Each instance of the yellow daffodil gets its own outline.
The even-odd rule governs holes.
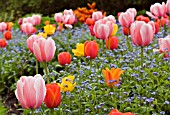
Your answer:
[[[58,84],[60,87],[62,92],[71,92],[74,88],[76,84],[76,82],[74,82],[74,78],[76,77],[73,76],[67,76],[69,77],[62,78],[62,82],[60,85],[58,82]]]
[[[47,35],[51,35],[54,34],[54,33],[56,29],[53,25],[47,25],[45,26],[44,27],[44,31]]]
[[[120,70],[120,68],[116,68],[115,70],[115,68],[111,68],[111,70],[108,70],[110,69],[106,67],[105,71],[103,68],[102,72],[104,75],[106,83],[107,86],[111,88],[116,84],[118,84],[120,77],[120,76],[124,71],[125,70]]]
[[[73,52],[75,56],[80,57],[80,56],[84,56],[84,44],[80,43],[77,43],[76,45],[76,49],[72,49],[72,53]]]
[[[113,29],[112,36],[116,35],[116,34],[118,30],[118,25],[117,24],[113,24]]]
[[[47,37],[47,34],[42,32],[41,32],[37,35],[42,37],[45,38]]]

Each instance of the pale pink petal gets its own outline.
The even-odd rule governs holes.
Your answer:
[[[97,34],[100,39],[104,40],[109,37],[109,32],[110,34],[109,27],[108,26],[101,24],[97,30],[97,33],[99,34]]]
[[[157,17],[151,14],[153,13],[146,11],[146,14],[150,17],[154,19],[158,19],[158,17]]]
[[[39,62],[43,62],[43,60],[41,56],[41,50],[39,44],[36,42],[34,42],[33,45],[33,51],[35,56]]]

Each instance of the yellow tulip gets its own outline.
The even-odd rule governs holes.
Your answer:
[[[60,87],[62,92],[71,92],[74,88],[76,84],[76,82],[74,82],[74,78],[76,77],[73,76],[67,76],[69,77],[62,78],[62,82],[60,85],[58,82],[58,84]]]
[[[118,30],[118,25],[117,24],[113,24],[113,29],[112,36],[116,35],[116,34]]]
[[[37,35],[42,37],[45,38],[47,37],[47,34],[42,32],[41,32]]]
[[[73,52],[75,56],[80,57],[80,56],[84,56],[84,44],[80,43],[77,43],[76,45],[76,49],[72,49],[72,53]]]
[[[50,25],[46,25],[45,27],[44,25],[44,31],[47,35],[51,35],[54,34],[54,33],[56,29],[54,26]]]

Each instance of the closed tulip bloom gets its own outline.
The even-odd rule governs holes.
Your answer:
[[[101,39],[104,40],[110,36],[111,36],[111,35],[113,31],[113,23],[111,21],[107,21],[107,20],[102,19],[97,21],[96,21],[94,26],[93,29],[94,32],[96,37]]]
[[[95,34],[93,30],[94,26],[92,25],[87,27],[89,28],[90,31],[90,34],[93,36],[95,36]]]
[[[109,49],[109,44],[110,42],[110,50],[112,50],[117,49],[118,45],[118,38],[116,36],[112,36],[112,37],[106,39],[106,48]],[[109,40],[110,40],[111,41],[109,41]]]
[[[60,65],[65,66],[66,64],[70,64],[71,60],[71,56],[69,52],[60,52],[62,53],[58,54],[58,61]]]
[[[46,84],[46,95],[44,101],[47,107],[50,108],[55,108],[59,106],[61,101],[61,97],[60,88],[57,83],[53,83],[49,84]]]
[[[136,115],[134,113],[128,112],[124,113],[120,112],[116,109],[112,109],[114,110],[110,110],[112,111],[108,114],[111,115]]]
[[[167,0],[166,6],[167,12],[170,16],[170,0]]]
[[[40,38],[36,41],[33,43],[33,51],[35,56],[39,62],[47,62],[51,61],[54,56],[56,49],[55,43],[53,39],[50,37],[46,39],[42,38]]]
[[[119,17],[118,19],[121,25],[121,26],[129,28],[134,21],[134,14],[129,11],[125,12],[122,12]]]
[[[75,19],[75,15],[64,15],[63,18],[63,23],[65,24],[69,24],[70,25],[74,23]]]
[[[126,35],[130,35],[130,28],[123,27],[122,30],[123,28],[123,34]]]
[[[40,74],[36,74],[34,77],[30,76],[26,77],[27,76],[22,76],[17,82],[17,89],[15,90],[15,94],[20,103],[23,108],[28,109],[35,109],[40,107],[45,97],[46,93],[46,91],[45,82]]]
[[[115,85],[118,84],[120,77],[120,76],[124,71],[125,70],[120,70],[120,68],[114,69],[116,68],[111,68],[111,70],[108,69],[110,68],[106,68],[105,71],[103,68],[102,72],[104,75],[106,83],[107,86],[111,88]]]
[[[0,32],[2,32],[6,30],[7,28],[7,24],[4,22],[0,22]]]
[[[67,76],[69,77],[62,78],[62,82],[60,85],[58,82],[58,84],[60,87],[62,92],[71,92],[74,88],[76,84],[76,82],[74,82],[74,78],[76,77],[73,76]]]
[[[151,21],[147,23],[151,25],[154,32],[154,35],[156,30],[155,25],[153,21]]]
[[[150,44],[154,36],[154,32],[153,27],[149,24],[147,24],[143,21],[137,21],[133,23],[132,24],[130,28],[131,37],[132,41],[134,44],[134,45],[139,46],[146,46]]]
[[[98,11],[94,12],[93,11],[92,18],[95,22],[96,21],[97,21],[103,18],[102,12]]]
[[[28,35],[32,34],[34,28],[32,24],[30,23],[23,23],[21,26],[22,31],[26,34]]]
[[[99,48],[97,43],[95,42],[97,41],[86,41],[84,44],[84,55],[85,57],[89,56],[91,60],[92,59],[93,59],[97,57]]]
[[[170,52],[170,35],[169,35],[164,38],[159,38],[159,44],[160,52]]]
[[[56,29],[53,25],[49,24],[49,25],[44,26],[44,32],[48,35],[53,35]]]
[[[22,25],[23,21],[23,19],[21,18],[19,18],[18,23],[20,25]]]
[[[32,54],[33,52],[33,43],[39,39],[40,37],[36,35],[31,35],[27,40],[26,42],[29,49]]]
[[[63,14],[61,13],[55,13],[54,18],[56,22],[61,23],[62,22]]]
[[[90,18],[88,18],[86,19],[86,23],[88,26],[92,26],[90,25],[94,26],[95,22],[94,19]]]
[[[7,46],[7,42],[6,39],[0,39],[0,48],[3,48]]]
[[[113,24],[113,30],[111,36],[115,36],[118,30],[118,25],[117,24]]]
[[[155,28],[155,33],[156,35],[159,31],[160,27],[158,22],[154,22]]]
[[[6,40],[10,40],[12,37],[11,31],[5,31],[4,33],[4,37]]]
[[[73,52],[75,56],[80,57],[80,56],[84,56],[84,44],[80,43],[77,43],[76,45],[76,49],[72,49],[72,53]]]
[[[32,23],[30,24],[35,25],[35,21],[33,17],[26,17],[28,18],[23,18],[23,23]]]
[[[113,22],[114,25],[116,22],[116,20],[114,16],[113,15],[109,15],[109,16],[103,18],[103,19]]]
[[[66,8],[64,11],[64,15],[73,15],[74,14],[72,9],[67,10]]]
[[[46,38],[47,36],[47,34],[42,32],[38,33],[38,36],[41,37]]]
[[[131,12],[132,13],[134,18],[136,17],[137,13],[136,9],[134,8],[129,8],[125,11],[127,12]]]
[[[41,22],[41,15],[33,15],[32,17],[34,21],[34,25],[39,25]]]

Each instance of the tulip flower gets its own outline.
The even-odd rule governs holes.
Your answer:
[[[104,40],[110,36],[111,36],[111,35],[113,31],[113,23],[111,21],[103,20],[105,19],[101,19],[97,21],[96,21],[94,26],[93,29],[94,32],[96,37],[101,39]]]
[[[71,28],[72,28],[72,25],[70,24],[73,24],[75,20],[75,15],[71,14],[73,15],[64,15],[63,18],[63,25],[64,23],[66,27]]]
[[[120,112],[116,109],[112,109],[114,110],[110,110],[112,111],[108,114],[111,115],[136,115],[134,113],[128,112],[124,113]]]
[[[33,15],[32,17],[34,21],[34,25],[39,25],[41,22],[41,15]]]
[[[32,34],[34,28],[32,24],[30,23],[23,23],[21,26],[22,31],[26,34],[28,35]]]
[[[118,25],[117,24],[113,24],[113,30],[111,36],[117,35],[116,34],[118,30]]]
[[[149,17],[146,17],[142,15],[140,15],[136,17],[136,20],[139,21],[143,21],[147,23],[150,21]]]
[[[62,23],[63,14],[61,13],[55,13],[54,18],[56,22],[61,23]]]
[[[66,64],[70,64],[71,60],[71,56],[69,52],[60,52],[62,53],[58,54],[58,61],[60,65],[65,66]]]
[[[86,24],[89,26],[93,25],[91,26],[93,26],[95,22],[94,19],[90,18],[88,18],[86,20]]]
[[[118,45],[118,38],[115,36],[113,36],[106,39],[106,48],[112,50],[117,49]]]
[[[92,59],[93,59],[97,57],[99,48],[97,43],[95,42],[97,41],[86,41],[84,44],[84,55],[85,57],[89,56],[91,60]]]
[[[113,15],[109,15],[109,16],[102,18],[105,20],[111,21],[113,24],[116,24],[116,20],[114,16]]]
[[[18,23],[20,25],[22,25],[23,19],[21,18],[19,18]]]
[[[46,95],[44,101],[47,107],[50,108],[55,108],[59,106],[61,101],[61,97],[60,88],[58,85],[59,84],[53,83],[49,84],[46,84]]]
[[[94,12],[93,11],[92,18],[94,21],[98,21],[98,20],[102,19],[103,15],[102,16],[102,12],[98,11]]]
[[[64,11],[64,15],[73,15],[74,14],[72,9],[67,10],[66,8]]]
[[[130,8],[125,11],[127,12],[131,12],[132,13],[134,18],[136,17],[137,13],[136,9],[134,8]]]
[[[0,22],[0,32],[2,32],[6,30],[7,28],[7,24],[4,22]]]
[[[89,28],[90,31],[90,34],[93,36],[95,36],[95,34],[93,30],[94,26],[92,25],[87,27]]]
[[[27,40],[27,42],[26,42],[29,49],[32,54],[33,52],[33,43],[39,39],[40,37],[36,35],[31,35]]]
[[[49,24],[49,25],[44,26],[44,32],[48,35],[50,35],[54,34],[54,33],[56,29],[55,27]]]
[[[111,88],[115,85],[118,84],[120,77],[120,76],[124,71],[125,70],[120,70],[120,68],[114,69],[116,68],[111,68],[111,70],[108,70],[110,69],[106,67],[105,71],[103,68],[102,72],[104,75],[106,83],[107,86]]]
[[[130,28],[123,27],[122,30],[123,28],[123,34],[128,36],[129,34],[130,36]]]
[[[34,21],[33,17],[26,17],[28,18],[23,18],[22,22],[25,23],[32,23],[30,24],[35,25],[35,19]]]
[[[7,26],[6,30],[11,31],[13,24],[14,26],[13,22],[7,22]]]
[[[158,22],[154,22],[155,28],[155,33],[156,35],[159,31],[160,27]]]
[[[23,76],[21,77],[20,80],[17,81],[17,89],[15,90],[15,94],[20,103],[23,108],[28,109],[35,109],[40,107],[45,97],[46,93],[46,91],[45,82],[40,74],[36,74],[33,78],[33,76],[27,76],[29,77]]]
[[[72,76],[67,76],[69,77],[62,78],[62,83],[57,85],[61,86],[60,87],[62,92],[71,92],[74,88],[76,84],[76,82],[74,82],[74,78],[76,77]]]
[[[7,42],[6,39],[0,39],[0,48],[3,48],[7,46]]]
[[[167,12],[170,16],[170,0],[167,0],[166,7]]]
[[[38,33],[38,36],[41,37],[46,38],[47,36],[47,34],[42,32]]]
[[[76,49],[72,49],[72,53],[73,52],[75,56],[80,57],[80,56],[84,56],[84,44],[80,43],[77,43],[76,45]]]
[[[12,37],[11,31],[5,31],[4,33],[4,37],[6,40],[10,40]]]

